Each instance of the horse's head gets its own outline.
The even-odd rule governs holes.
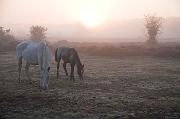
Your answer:
[[[80,65],[78,69],[78,72],[79,78],[83,80],[84,67],[84,63],[83,65]]]
[[[43,68],[41,77],[42,81],[41,84],[42,88],[47,89],[48,89],[48,85],[49,75],[50,67],[46,67],[48,68]]]

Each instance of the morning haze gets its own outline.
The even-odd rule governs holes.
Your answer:
[[[0,0],[0,119],[99,119],[180,119],[180,0]]]
[[[141,41],[145,36],[145,32],[144,23],[143,19],[145,14],[154,14],[161,17],[165,18],[165,19],[160,36],[161,39],[166,38],[180,38],[180,21],[180,13],[179,15],[180,8],[180,4],[179,0],[140,0],[136,1],[132,0],[65,0],[2,0],[0,2],[0,23],[7,28],[11,28],[13,33],[16,37],[23,38],[27,38],[29,34],[29,27],[33,25],[42,25],[48,27],[47,37],[53,37],[78,38],[82,40],[88,38],[100,38],[99,42],[104,41],[108,41],[103,38],[114,38],[110,41],[116,41],[120,42],[125,40],[122,39],[132,39],[129,41]]]

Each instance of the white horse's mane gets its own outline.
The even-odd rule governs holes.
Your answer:
[[[41,42],[45,45],[43,45],[42,57],[43,65],[42,63],[43,68],[46,68],[48,63],[48,49],[47,51],[48,46],[46,41]]]

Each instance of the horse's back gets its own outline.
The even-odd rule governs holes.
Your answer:
[[[22,55],[23,59],[32,64],[38,64],[38,43],[36,43],[30,42],[29,44],[23,52]]]
[[[40,61],[43,55],[43,51],[46,46],[47,48],[47,52],[45,52],[49,55],[47,57],[46,55],[48,62],[51,62],[51,59],[52,55],[50,50],[47,46],[46,43],[42,42],[36,43],[37,42],[27,41],[25,42],[23,42],[19,44],[18,45],[16,49],[17,49],[17,56],[18,58],[21,57],[25,60],[31,64],[39,64]]]
[[[69,62],[73,60],[75,56],[75,54],[76,52],[74,48],[64,47],[59,47],[56,53],[56,55],[57,59],[55,60],[62,58],[64,62]]]

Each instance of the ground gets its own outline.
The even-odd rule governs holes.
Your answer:
[[[180,118],[180,60],[171,58],[144,57],[142,56],[137,57],[133,56],[125,57],[111,57],[89,56],[84,54],[80,54],[81,59],[85,66],[84,81],[79,80],[76,73],[76,81],[71,81],[66,77],[61,64],[60,79],[56,79],[56,66],[54,61],[50,71],[49,89],[45,91],[39,89],[39,74],[38,67],[34,66],[30,68],[30,72],[33,83],[30,84],[25,74],[24,67],[22,73],[22,82],[19,83],[17,79],[17,62],[15,52],[0,52],[0,118],[17,119],[25,118],[26,119],[47,119],[51,118],[60,119],[114,119],[130,119],[128,118],[137,119],[141,118],[154,119],[176,119]]]

